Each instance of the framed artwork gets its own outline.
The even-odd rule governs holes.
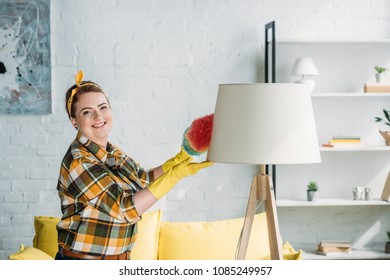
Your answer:
[[[0,7],[0,114],[47,114],[51,113],[51,68],[50,45],[50,0],[1,0]]]

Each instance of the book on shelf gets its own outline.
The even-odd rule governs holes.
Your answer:
[[[347,248],[352,246],[352,242],[348,240],[321,240],[319,244],[320,246],[327,247],[340,247]]]
[[[362,146],[362,143],[360,142],[346,142],[334,141],[330,141],[329,144],[334,147],[358,147]]]
[[[358,136],[333,136],[329,142],[329,145],[333,147],[355,147],[360,146],[362,145],[361,140],[362,139]]]
[[[330,139],[337,141],[337,140],[340,141],[360,141],[360,136],[347,135],[343,136],[345,135],[339,135],[335,136],[331,136],[333,137]]]
[[[352,247],[326,247],[319,245],[318,244],[317,250],[323,252],[348,252],[352,250]]]
[[[351,252],[352,250],[352,244],[350,241],[336,240],[323,240],[318,244],[317,248],[316,253],[321,255],[330,256],[345,255]]]
[[[320,255],[327,256],[343,256],[347,255],[351,253],[351,250],[347,252],[338,251],[336,252],[325,252],[318,250],[315,252]]]
[[[367,93],[390,93],[390,84],[374,83],[366,83],[364,86],[364,92]]]
[[[333,248],[350,248],[352,247],[352,243],[351,241],[343,240],[324,240],[320,242],[318,246],[320,247]]]

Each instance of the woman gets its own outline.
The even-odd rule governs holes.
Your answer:
[[[56,256],[57,260],[69,259],[120,260],[129,259],[131,250],[134,246],[137,229],[137,222],[141,219],[141,215],[170,190],[178,181],[186,176],[195,174],[201,169],[211,165],[211,162],[193,163],[191,158],[183,149],[175,156],[162,165],[150,170],[146,170],[140,166],[117,147],[107,141],[111,130],[113,119],[109,101],[103,90],[96,83],[83,81],[83,74],[80,70],[76,76],[76,83],[66,93],[66,109],[71,123],[78,131],[76,138],[71,144],[62,161],[57,189],[61,200],[62,219],[57,226],[59,251]]]

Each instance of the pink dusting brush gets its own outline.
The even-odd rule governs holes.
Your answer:
[[[192,122],[191,126],[186,129],[183,136],[183,140],[182,145],[188,154],[194,156],[199,155],[207,151],[208,147],[210,143],[213,126],[213,122],[214,114],[210,114],[196,119]]]

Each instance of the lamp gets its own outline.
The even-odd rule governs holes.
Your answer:
[[[296,83],[300,83],[309,85],[310,87],[310,91],[314,90],[315,84],[314,80],[308,79],[307,76],[314,76],[319,75],[318,71],[311,57],[306,57],[304,58],[297,58],[294,64],[291,74],[296,75],[302,75],[301,79],[296,81]]]
[[[321,162],[309,87],[300,84],[290,83],[259,83],[257,84],[229,84],[219,85],[218,93],[214,115],[213,130],[207,156],[208,160],[218,163],[237,163],[260,164],[260,174],[256,175],[253,180],[244,221],[242,240],[238,252],[238,259],[244,259],[257,203],[262,200],[266,202],[265,208],[266,212],[271,259],[282,259],[281,245],[272,179],[265,172],[265,165],[270,164],[288,164]]]

